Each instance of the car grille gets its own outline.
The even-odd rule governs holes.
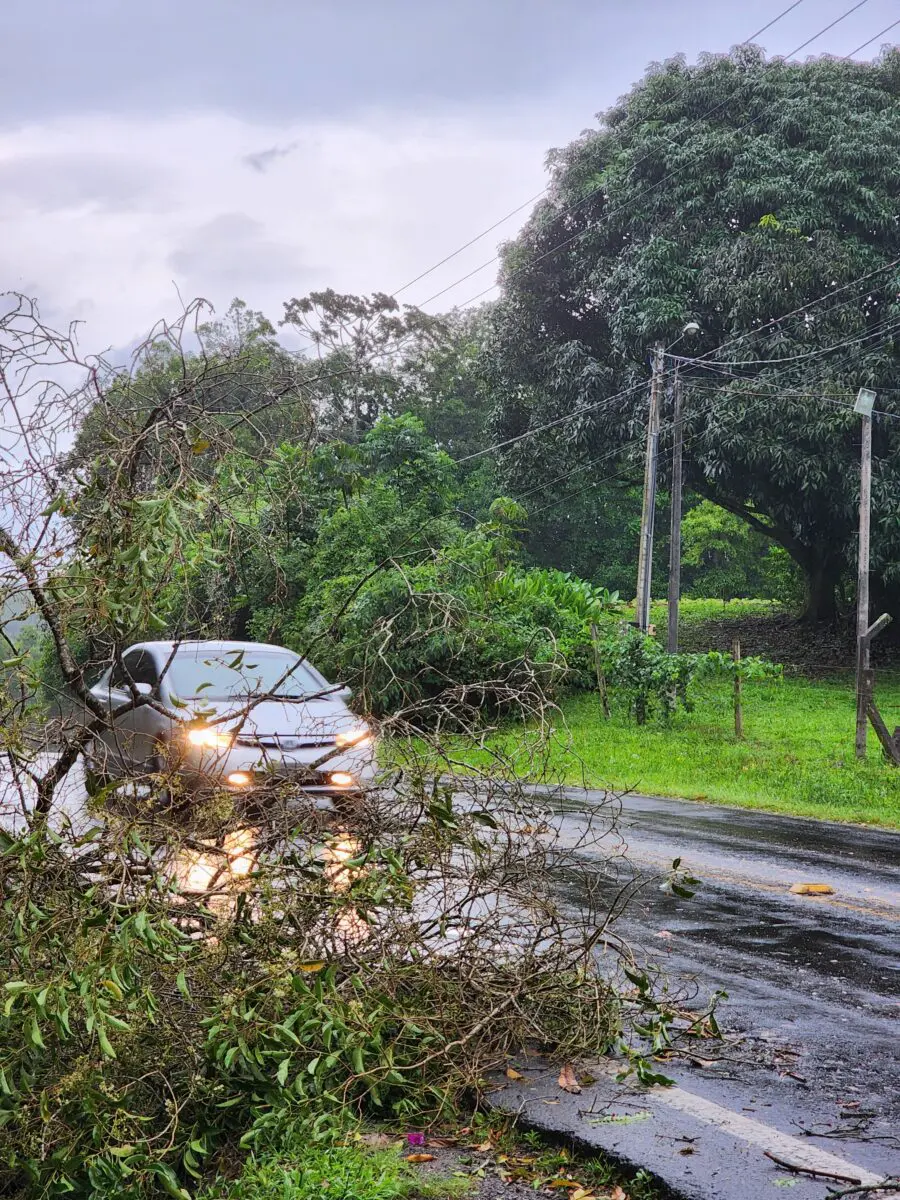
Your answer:
[[[247,748],[254,748],[264,750],[273,750],[281,752],[292,752],[309,749],[326,749],[336,746],[334,737],[291,736],[274,734],[270,735],[251,735],[239,734],[235,739],[235,745]]]

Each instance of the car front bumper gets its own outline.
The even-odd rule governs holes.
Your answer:
[[[225,751],[188,747],[184,751],[176,768],[190,786],[199,788],[220,787],[238,793],[288,785],[313,794],[324,794],[333,797],[365,791],[375,784],[378,771],[374,744],[370,742],[365,747],[341,749],[316,748],[293,752],[267,750],[262,752],[258,748],[237,746]]]

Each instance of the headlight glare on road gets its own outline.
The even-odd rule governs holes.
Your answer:
[[[372,732],[365,726],[360,726],[355,728],[338,733],[335,737],[336,745],[341,748],[353,747],[357,747],[369,744],[372,740]]]
[[[234,740],[233,735],[210,727],[194,727],[187,731],[188,741],[193,745],[199,747],[221,749],[230,749]]]

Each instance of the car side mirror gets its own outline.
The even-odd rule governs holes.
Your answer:
[[[134,688],[137,693],[142,696],[151,696],[153,693],[153,687],[148,683],[142,681],[134,683]]]
[[[343,685],[334,693],[337,698],[344,700],[348,700],[352,698],[353,694],[352,690],[348,685]]]

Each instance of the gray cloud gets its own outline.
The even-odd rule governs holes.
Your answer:
[[[0,82],[0,125],[72,112],[166,113],[210,108],[266,121],[342,117],[378,108],[422,111],[532,97],[572,87],[593,97],[591,112],[609,102],[653,61],[683,50],[692,58],[702,49],[722,50],[746,37],[781,7],[778,0],[755,6],[736,0],[519,0],[338,0],[189,0],[156,0],[151,4],[99,0],[2,0],[3,73]],[[801,6],[760,39],[771,52],[787,52],[846,10],[848,0],[816,0]],[[896,0],[870,0],[809,50],[844,54],[888,24],[896,14]]]
[[[296,247],[288,246],[270,237],[261,222],[241,212],[226,212],[218,215],[189,231],[167,258],[179,281],[184,280],[192,291],[221,295],[223,286],[238,290],[247,286],[255,288],[282,284],[286,296],[290,290],[304,290],[306,281],[322,276],[322,269],[310,266]]]
[[[455,0],[451,4],[412,0],[198,0],[127,4],[114,0],[42,0],[39,18],[33,0],[0,0],[3,58],[0,80],[0,287],[19,287],[40,297],[47,312],[87,318],[84,336],[92,345],[129,345],[162,314],[178,310],[178,296],[206,295],[221,309],[236,293],[276,318],[286,297],[329,285],[345,292],[387,291],[452,256],[402,297],[415,304],[446,287],[436,306],[464,304],[491,287],[497,268],[489,259],[495,242],[513,235],[525,212],[457,256],[453,252],[541,188],[546,147],[565,144],[642,75],[647,62],[683,51],[692,60],[701,49],[725,50],[776,13],[785,0],[765,0],[759,13],[734,0]],[[761,39],[772,53],[785,53],[844,11],[848,0],[817,0],[801,5]],[[844,54],[890,22],[897,0],[872,0],[810,47],[810,52]]]
[[[146,209],[161,192],[160,170],[152,171],[137,161],[123,157],[89,152],[68,151],[17,155],[0,162],[0,193],[4,210],[8,213],[14,208],[23,208],[42,213],[52,213],[88,205],[98,212],[128,212],[137,208]]]
[[[261,173],[265,172],[272,163],[279,159],[287,156],[297,149],[297,142],[282,147],[276,145],[261,151],[251,153],[243,156],[242,161],[251,168]]]

